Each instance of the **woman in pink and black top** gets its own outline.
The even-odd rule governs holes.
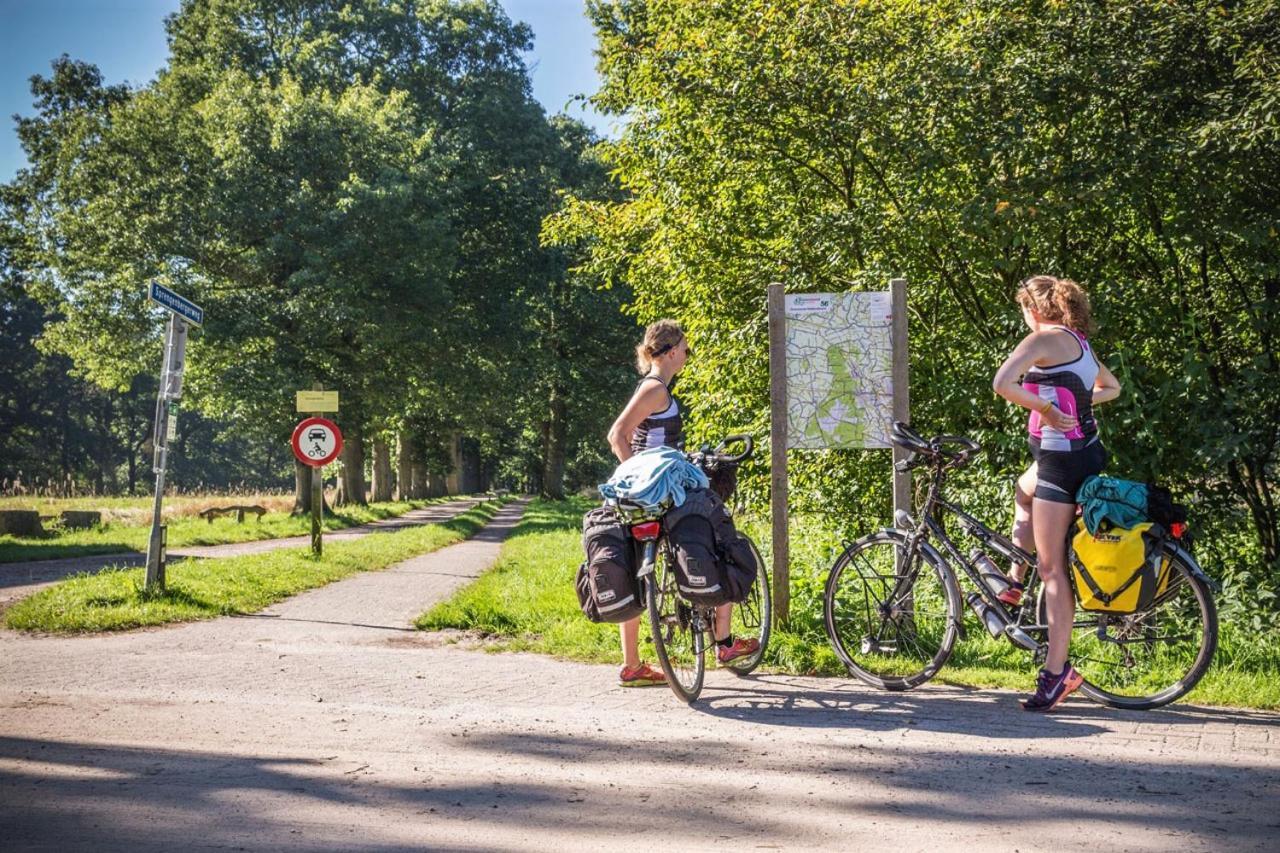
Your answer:
[[[1000,367],[993,381],[994,390],[1007,400],[1030,410],[1028,429],[1033,463],[1017,482],[1013,539],[1024,550],[1035,552],[1047,599],[1049,647],[1045,665],[1038,676],[1036,693],[1022,704],[1027,710],[1048,711],[1079,686],[1082,679],[1067,660],[1075,606],[1066,566],[1066,536],[1075,514],[1075,493],[1086,478],[1103,469],[1107,456],[1098,435],[1093,406],[1117,398],[1120,384],[1093,352],[1085,337],[1093,328],[1088,297],[1075,281],[1038,275],[1023,282],[1016,297],[1030,331]],[[1021,567],[1015,567],[1012,587],[1000,597],[1010,604],[1019,603],[1022,593]]]

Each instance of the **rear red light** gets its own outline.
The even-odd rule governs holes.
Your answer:
[[[637,540],[644,541],[654,540],[659,537],[660,529],[660,523],[656,521],[652,521],[632,526],[631,530],[633,535]]]
[[[1182,538],[1186,531],[1186,525],[1181,522],[1173,522],[1170,527],[1170,531],[1175,538]]]

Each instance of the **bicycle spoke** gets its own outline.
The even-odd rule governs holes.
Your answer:
[[[916,556],[909,560],[901,559],[901,538],[888,533],[859,543],[838,560],[828,581],[825,602],[828,634],[838,655],[851,671],[878,686],[905,687],[928,679],[946,657],[954,640],[948,611],[954,597],[935,568]]]

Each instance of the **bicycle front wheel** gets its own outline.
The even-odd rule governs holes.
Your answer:
[[[734,637],[755,637],[759,643],[759,648],[755,653],[734,660],[724,666],[739,676],[745,676],[758,667],[765,654],[771,634],[772,608],[770,578],[762,557],[754,542],[743,534],[749,543],[758,567],[757,577],[746,600],[734,604],[730,629]]]
[[[1137,710],[1153,709],[1174,701],[1189,692],[1208,670],[1217,646],[1218,622],[1216,607],[1207,584],[1198,576],[1192,556],[1172,542],[1164,543],[1162,557],[1169,576],[1168,585],[1146,610],[1132,614],[1109,614],[1077,610],[1070,650],[1071,663],[1085,679],[1080,692],[1099,702],[1113,707]]]
[[[906,690],[930,680],[945,663],[953,649],[960,620],[960,599],[956,582],[940,558],[919,548],[908,554],[906,533],[888,528],[859,540],[838,557],[829,574],[824,599],[824,616],[828,637],[837,655],[852,674],[871,685],[887,690]]]
[[[703,686],[705,671],[706,616],[678,595],[675,573],[663,546],[657,549],[653,571],[645,580],[647,609],[656,655],[672,692],[689,704],[696,700]]]

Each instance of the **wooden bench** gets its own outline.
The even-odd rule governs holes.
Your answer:
[[[255,521],[260,521],[262,516],[268,511],[263,507],[255,505],[235,505],[223,507],[211,507],[200,512],[199,515],[211,524],[215,517],[235,513],[237,523],[243,523],[246,513],[253,513],[256,517]]]
[[[34,510],[0,510],[0,535],[6,534],[17,536],[40,536],[44,533],[39,512]]]

